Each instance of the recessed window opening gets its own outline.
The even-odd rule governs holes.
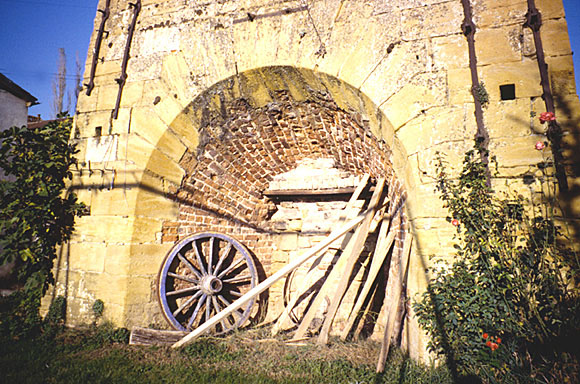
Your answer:
[[[515,95],[515,84],[508,84],[504,85],[500,85],[500,94],[501,100],[513,100],[516,98]]]
[[[102,134],[102,128],[103,127],[99,126],[95,128],[95,135],[96,137],[100,137]]]

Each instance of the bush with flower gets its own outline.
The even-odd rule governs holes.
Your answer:
[[[449,221],[457,230],[456,256],[452,265],[435,271],[427,292],[413,304],[420,324],[430,335],[429,349],[445,357],[449,367],[458,377],[477,377],[480,381],[493,383],[528,382],[541,378],[547,382],[561,382],[562,377],[578,377],[577,351],[580,344],[580,294],[576,281],[580,270],[577,256],[569,247],[564,235],[551,214],[555,210],[545,206],[535,206],[520,195],[500,197],[487,185],[487,167],[481,160],[486,151],[476,143],[475,148],[466,153],[461,174],[456,181],[447,177],[445,161],[440,157],[437,172],[440,195],[450,214]],[[538,165],[539,172],[548,172],[547,161]],[[542,151],[545,147],[544,142],[538,142],[534,148]]]

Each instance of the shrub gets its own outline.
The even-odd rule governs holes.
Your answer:
[[[556,224],[551,206],[533,206],[521,196],[498,197],[486,184],[486,166],[480,159],[484,150],[476,144],[476,148],[466,153],[461,174],[457,180],[451,181],[445,171],[445,162],[440,158],[437,172],[441,197],[450,214],[449,220],[457,229],[456,259],[450,266],[437,268],[427,291],[414,305],[420,324],[431,336],[429,347],[432,351],[445,356],[452,370],[462,377],[475,376],[486,382],[522,382],[538,376],[553,381],[564,369],[578,370],[576,360],[563,369],[558,363],[575,356],[579,339],[579,297],[575,279],[579,270],[576,254],[566,247],[567,241]],[[540,166],[540,170],[547,171],[546,166]]]
[[[69,167],[76,162],[74,155],[77,151],[68,141],[72,124],[71,118],[62,118],[39,128],[13,127],[0,133],[0,167],[7,176],[0,180],[0,265],[14,263],[17,284],[24,289],[5,302],[6,311],[1,314],[4,324],[25,319],[31,330],[39,325],[38,309],[40,304],[40,298],[54,279],[52,272],[57,246],[70,238],[74,224],[74,217],[82,213],[84,206],[78,202],[74,193],[65,193],[65,180],[72,177]],[[32,327],[33,318],[37,325]],[[21,336],[22,329],[16,333]]]

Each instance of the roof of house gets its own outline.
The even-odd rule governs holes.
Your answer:
[[[20,99],[30,103],[30,105],[34,105],[38,104],[38,100],[36,98],[9,79],[4,75],[0,72],[0,89],[6,91],[10,93],[16,97],[20,98]]]

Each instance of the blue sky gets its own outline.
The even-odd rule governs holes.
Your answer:
[[[43,118],[51,118],[52,80],[57,67],[58,51],[60,47],[65,48],[68,64],[69,89],[73,87],[75,55],[78,55],[83,66],[87,56],[88,46],[98,1],[94,0],[0,0],[0,71],[23,88],[39,99],[41,104],[30,109],[29,113],[34,115],[41,114]],[[580,85],[580,0],[563,0],[566,13],[572,48],[575,53],[574,60],[576,71],[576,83]]]

